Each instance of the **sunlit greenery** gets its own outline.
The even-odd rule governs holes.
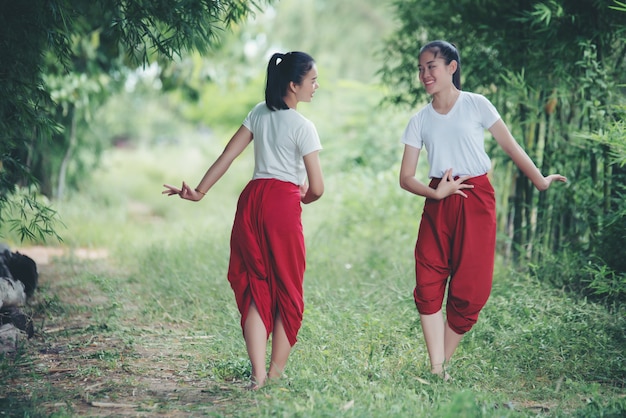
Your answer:
[[[146,410],[159,413],[220,416],[252,416],[503,417],[619,416],[624,410],[624,317],[608,313],[601,305],[578,299],[498,263],[493,293],[476,327],[463,340],[450,370],[455,380],[446,384],[430,376],[426,350],[411,292],[414,283],[412,250],[422,202],[395,187],[397,163],[374,175],[358,165],[344,171],[326,171],[327,191],[320,201],[304,207],[304,226],[308,249],[304,323],[283,379],[254,394],[241,390],[250,372],[233,295],[226,279],[229,234],[238,193],[250,176],[251,155],[245,154],[199,204],[159,195],[162,181],[195,180],[221,149],[221,141],[187,131],[184,140],[109,152],[83,193],[75,193],[60,208],[68,226],[64,233],[73,248],[108,249],[108,258],[92,261],[69,255],[42,269],[41,287],[31,308],[41,333],[21,349],[19,356],[0,357],[0,365],[17,382],[0,405],[31,415],[79,416],[96,412],[83,399],[104,404],[136,405],[120,416]],[[69,371],[58,373],[36,359],[40,350],[64,348],[54,359]],[[335,149],[329,165],[348,160],[349,147]],[[159,391],[150,385],[150,377],[163,380]],[[166,383],[164,374],[176,373],[174,383]],[[28,388],[36,388],[37,397],[26,398]],[[305,106],[325,108],[323,99]],[[61,384],[50,385],[50,375]],[[81,318],[80,327],[68,326]],[[201,386],[203,395],[193,391]]]
[[[377,70],[397,63],[395,53],[381,53],[384,41],[396,30],[408,49],[420,47],[421,39],[404,39],[397,13],[418,17],[437,12],[443,5],[424,11],[412,2],[282,0],[224,34],[220,45],[202,54],[191,53],[142,68],[124,68],[104,97],[98,97],[78,132],[78,151],[67,164],[67,189],[55,200],[36,198],[54,208],[62,222],[53,229],[63,238],[26,236],[2,223],[3,241],[27,253],[33,244],[46,244],[51,254],[65,253],[41,268],[40,288],[28,309],[35,316],[37,335],[12,355],[0,355],[0,374],[17,383],[0,396],[0,412],[23,416],[77,416],[118,411],[94,409],[93,401],[109,405],[130,404],[128,415],[251,416],[455,417],[620,416],[625,413],[625,277],[619,252],[625,219],[620,186],[624,168],[623,123],[602,126],[597,131],[576,129],[567,149],[586,161],[590,155],[602,162],[602,176],[611,176],[613,189],[605,191],[580,164],[558,201],[576,205],[580,239],[513,266],[507,252],[511,249],[509,215],[503,210],[515,193],[509,186],[516,176],[489,137],[487,143],[494,153],[493,181],[498,195],[501,229],[493,294],[476,327],[463,340],[452,367],[453,382],[445,384],[429,376],[428,359],[412,294],[414,280],[413,249],[424,200],[399,189],[397,176],[402,152],[400,137],[408,120],[426,98],[411,95],[412,107],[381,105],[388,98],[418,91],[413,66],[404,70],[411,89],[381,83]],[[161,195],[162,183],[196,184],[253,105],[262,100],[267,54],[294,49],[309,51],[317,60],[320,86],[312,103],[301,103],[298,109],[316,124],[324,148],[320,155],[327,189],[321,200],[304,207],[303,221],[307,246],[304,323],[284,378],[258,393],[241,391],[250,371],[232,292],[226,280],[230,229],[238,196],[252,174],[252,149],[247,150],[199,204]],[[514,71],[509,79],[494,78],[485,93],[497,91],[516,135],[528,127],[518,123],[514,110],[523,105],[543,113],[544,96],[538,97],[525,73]],[[590,71],[582,81],[597,100],[609,70],[597,64],[589,46],[580,65]],[[597,251],[588,250],[590,218],[596,219],[599,204],[608,213],[601,221],[608,226],[595,236]],[[583,103],[591,118],[603,112],[590,97]],[[73,91],[58,77],[57,88],[70,98]],[[29,208],[16,199],[15,215]],[[466,65],[487,78],[486,68]],[[484,50],[491,62],[497,62],[494,50]],[[419,166],[421,179],[426,179],[426,164]],[[566,102],[563,109],[576,109],[576,102]],[[85,258],[89,250],[100,259]]]

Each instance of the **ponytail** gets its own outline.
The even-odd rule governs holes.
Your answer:
[[[313,68],[314,60],[311,56],[303,52],[296,52],[280,53],[274,53],[268,62],[265,95],[266,106],[272,111],[290,108],[285,103],[284,98],[287,94],[289,83],[293,82],[298,85],[301,84],[307,73]]]

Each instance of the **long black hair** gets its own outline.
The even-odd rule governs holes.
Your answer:
[[[420,57],[425,50],[433,53],[435,57],[441,56],[445,61],[447,66],[451,61],[457,61],[457,68],[453,76],[453,83],[456,88],[460,90],[461,88],[461,65],[460,56],[458,51],[454,44],[441,40],[437,40],[428,43],[421,48],[419,53]]]
[[[283,54],[279,53],[273,54],[269,61],[267,69],[267,79],[265,93],[265,100],[267,107],[271,110],[289,109],[284,100],[290,82],[300,85],[307,73],[312,69],[315,62],[311,56],[303,52],[294,51]]]

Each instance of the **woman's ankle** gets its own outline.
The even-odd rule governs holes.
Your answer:
[[[257,390],[263,387],[266,383],[267,379],[267,375],[263,375],[262,377],[258,377],[254,375],[251,375],[249,384],[247,387],[248,390]]]
[[[437,364],[431,365],[431,373],[441,378],[442,380],[447,381],[451,379],[451,378],[450,374],[446,371],[446,363],[441,363]]]
[[[277,380],[283,377],[283,369],[285,369],[278,366],[273,362],[271,362],[267,377],[269,381],[270,380]]]

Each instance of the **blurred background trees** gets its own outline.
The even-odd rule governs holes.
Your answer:
[[[0,72],[0,131],[2,136],[0,154],[0,222],[20,231],[22,238],[55,234],[53,226],[54,212],[31,191],[34,185],[42,195],[49,198],[62,198],[67,184],[90,171],[89,161],[96,160],[104,145],[88,134],[92,115],[106,100],[123,86],[129,72],[153,62],[167,67],[172,60],[189,51],[205,52],[217,43],[224,30],[267,4],[263,1],[216,1],[196,0],[181,2],[132,0],[102,0],[91,2],[76,0],[36,0],[25,2],[2,0],[0,4],[0,54],[2,61]],[[71,163],[74,174],[67,175]]]
[[[400,152],[399,137],[409,117],[428,100],[417,78],[418,49],[428,40],[443,38],[457,44],[463,61],[463,88],[485,94],[494,102],[515,136],[544,172],[559,172],[569,177],[570,183],[540,195],[492,141],[487,141],[494,162],[493,177],[498,193],[499,253],[505,260],[530,269],[542,279],[612,303],[626,298],[626,273],[620,249],[626,240],[624,113],[626,15],[623,2],[583,0],[528,0],[512,2],[461,0],[450,4],[431,0],[365,0],[231,1],[123,1],[35,0],[28,2],[0,1],[0,130],[1,134],[0,223],[4,232],[10,224],[26,238],[44,240],[55,233],[53,202],[86,190],[92,170],[99,165],[103,152],[115,146],[157,145],[179,140],[181,122],[199,131],[229,131],[239,125],[249,108],[262,99],[266,61],[271,51],[306,50],[317,59],[322,87],[315,96],[322,105],[302,109],[315,120],[324,142],[325,172],[354,187],[342,188],[340,202],[351,222],[366,217],[389,227],[378,230],[382,246],[399,233],[414,236],[411,229],[398,231],[394,222],[402,222],[406,203],[396,184]],[[377,191],[366,205],[357,204],[358,187]]]

